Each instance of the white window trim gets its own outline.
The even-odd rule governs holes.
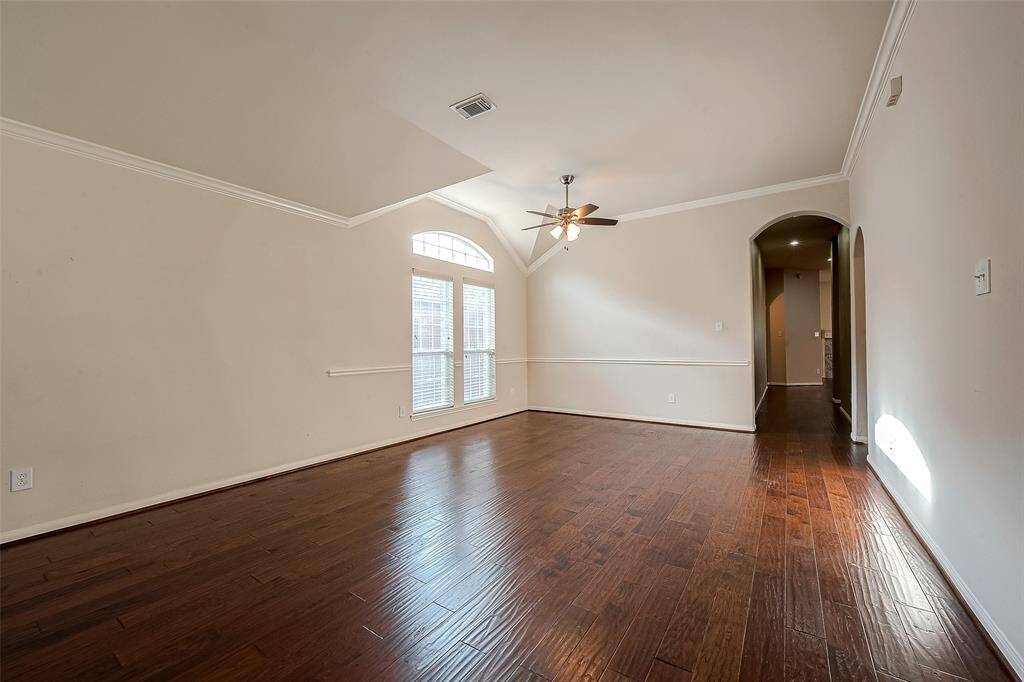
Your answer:
[[[412,253],[414,257],[421,257],[442,262],[449,263],[458,267],[468,268],[477,271],[482,272],[493,273],[495,268],[495,259],[487,250],[472,240],[460,234],[444,230],[431,230],[427,229],[413,234],[410,240],[413,242]],[[489,267],[483,268],[442,258],[421,253],[416,253],[415,248],[416,237],[420,235],[429,233],[445,235],[454,239],[465,243],[469,245],[478,252],[478,256],[486,261]]]

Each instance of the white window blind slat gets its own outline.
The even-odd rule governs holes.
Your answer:
[[[496,394],[494,288],[464,283],[463,290],[463,341],[464,363],[463,367],[464,391],[464,402],[467,403],[494,398]]]
[[[412,275],[412,336],[413,358],[412,368],[413,390],[413,413],[454,406],[453,317],[453,281],[417,274]]]

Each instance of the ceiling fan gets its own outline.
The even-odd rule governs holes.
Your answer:
[[[581,226],[615,226],[618,221],[614,219],[586,217],[599,208],[593,204],[586,204],[578,208],[570,207],[568,201],[568,187],[575,179],[574,175],[569,174],[561,176],[561,182],[565,187],[566,205],[555,214],[551,214],[537,211],[526,211],[528,213],[552,219],[552,222],[543,223],[539,225],[523,228],[524,231],[555,225],[549,233],[557,240],[564,236],[568,242],[574,241],[580,236]]]

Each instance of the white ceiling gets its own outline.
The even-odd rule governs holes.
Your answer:
[[[831,219],[814,215],[804,215],[789,218],[776,223],[758,235],[756,242],[761,251],[763,267],[767,268],[826,270],[831,268],[830,260],[832,247],[831,240],[841,230],[841,225]]]
[[[4,46],[4,75],[7,82],[9,52],[33,56],[16,67],[44,79],[4,90],[4,114],[130,151],[147,145],[146,135],[171,130],[177,155],[193,169],[222,167],[257,189],[287,188],[287,197],[350,215],[443,186],[443,195],[493,217],[527,263],[545,252],[524,211],[563,203],[558,175],[576,173],[569,202],[599,204],[598,216],[610,216],[838,172],[890,8],[889,2],[712,3],[294,3],[154,4],[137,3],[105,6],[36,5],[18,12],[72,45]],[[447,108],[452,102],[481,91],[493,98],[497,110],[466,122]],[[112,113],[139,119],[125,130],[99,119]],[[4,43],[27,25],[10,26],[8,3],[4,3]],[[223,162],[241,153],[244,163]],[[71,95],[50,92],[71,87]]]

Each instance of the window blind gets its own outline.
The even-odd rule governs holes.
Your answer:
[[[417,274],[412,275],[412,335],[413,361],[412,365],[413,391],[412,409],[414,413],[454,406],[453,317],[453,281]]]
[[[463,302],[464,402],[467,403],[494,398],[496,394],[494,288],[465,283],[463,287]]]

